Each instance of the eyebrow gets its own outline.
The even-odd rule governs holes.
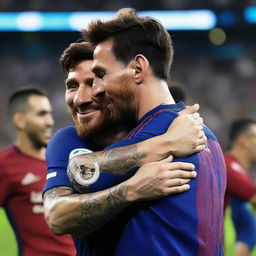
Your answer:
[[[71,78],[67,78],[65,81],[65,85],[68,85],[70,83],[77,83],[77,81],[75,79]]]
[[[71,78],[69,79],[68,77],[65,81],[65,84],[66,86],[73,83],[78,84],[79,84],[75,79]],[[88,78],[84,80],[85,84],[89,84],[93,82],[94,78]]]

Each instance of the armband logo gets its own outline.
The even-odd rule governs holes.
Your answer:
[[[79,155],[83,155],[85,154],[92,153],[93,152],[87,149],[77,148],[79,149],[75,149],[70,153],[69,158],[69,163],[67,172],[70,180],[73,185],[76,183],[83,186],[88,186],[94,183],[98,180],[100,173],[100,171],[99,166],[97,162],[91,164],[87,164],[83,162],[79,164]]]
[[[57,176],[57,172],[50,172],[52,173],[48,173],[46,177],[46,179],[49,179]]]

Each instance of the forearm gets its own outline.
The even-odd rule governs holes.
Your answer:
[[[112,149],[104,151],[94,152],[93,153],[77,155],[70,161],[69,166],[73,171],[74,174],[78,165],[80,169],[93,170],[94,168],[94,162],[99,166],[100,172],[116,174],[125,174],[135,167],[141,167],[145,163],[156,161],[160,160],[168,156],[172,150],[172,144],[170,140],[168,142],[164,135],[161,135],[141,142],[136,144],[131,145]]]
[[[75,194],[71,187],[59,187],[53,188],[45,192],[44,196],[45,216],[48,224],[52,231],[58,235],[68,233],[78,236],[89,234],[99,228],[106,223],[117,214],[132,203],[139,200],[149,200],[187,191],[189,187],[187,184],[191,179],[196,177],[195,166],[189,163],[177,162],[172,163],[172,157],[168,157],[160,161],[148,163],[139,168],[135,175],[122,183],[109,189],[93,193],[83,194]]]
[[[60,235],[67,233],[77,236],[84,236],[98,229],[106,223],[130,204],[128,199],[127,188],[123,183],[121,184],[106,190],[88,194],[74,194],[71,188],[63,187],[53,188],[46,192],[44,196],[45,212],[45,216],[49,226],[53,233]]]

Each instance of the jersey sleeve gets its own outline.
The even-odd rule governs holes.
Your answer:
[[[255,195],[256,195],[256,188],[250,178],[238,171],[233,170],[229,163],[228,165],[227,163],[227,190],[226,188],[227,193],[234,197],[236,197],[243,200],[250,201],[251,198]]]
[[[56,132],[51,139],[47,147],[46,154],[46,159],[48,170],[47,178],[46,179],[46,183],[43,192],[51,188],[58,186],[67,186],[71,187],[72,186],[69,180],[68,176],[66,172],[68,164],[69,155],[72,150],[76,148],[89,148],[83,140],[78,136],[74,127],[73,126],[69,126],[61,129]]]

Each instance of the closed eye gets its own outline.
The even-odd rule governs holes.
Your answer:
[[[92,70],[96,77],[102,79],[104,77],[105,73],[105,71],[100,68],[95,68]]]
[[[77,88],[78,87],[78,83],[73,80],[70,80],[66,81],[65,85],[66,83],[66,88],[67,90]]]

